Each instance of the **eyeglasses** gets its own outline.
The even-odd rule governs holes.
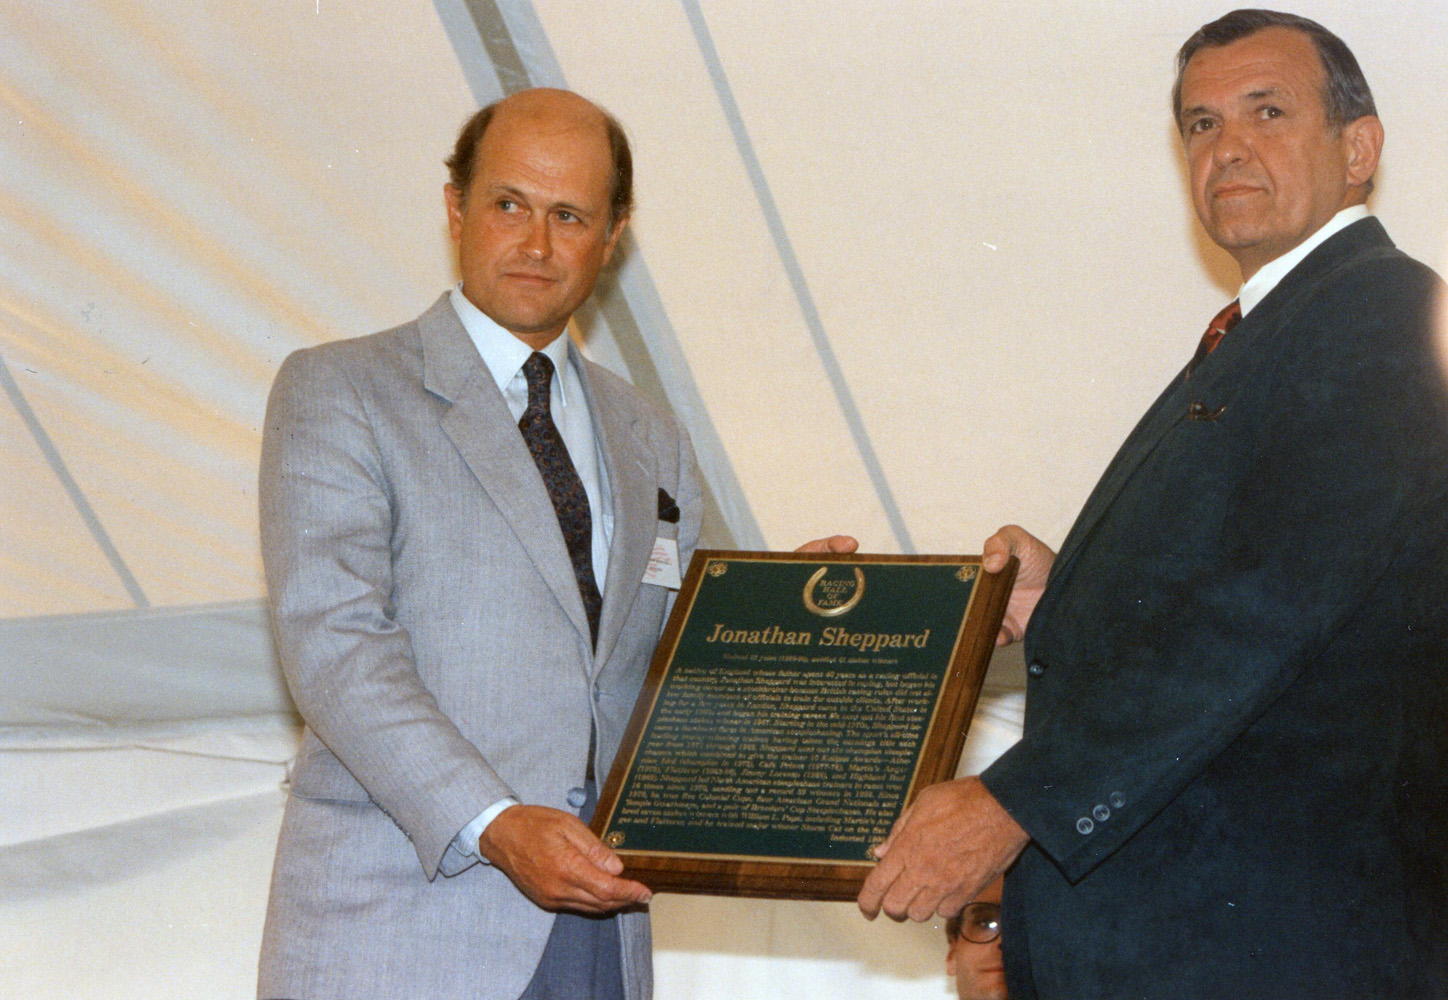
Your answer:
[[[960,924],[958,935],[963,940],[978,944],[987,944],[996,940],[1001,935],[1001,908],[999,904],[986,902],[973,902],[964,907],[960,915]]]

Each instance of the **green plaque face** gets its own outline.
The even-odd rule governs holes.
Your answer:
[[[1014,572],[983,574],[977,557],[838,556],[707,551],[696,553],[593,821],[594,831],[622,856],[630,873],[655,889],[804,898],[851,898],[874,863],[871,852],[919,788],[953,774]]]

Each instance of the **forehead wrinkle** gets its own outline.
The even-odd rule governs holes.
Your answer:
[[[1328,80],[1326,69],[1319,54],[1309,38],[1291,29],[1267,28],[1221,47],[1206,47],[1195,54],[1183,69],[1181,94],[1184,100],[1190,90],[1204,87],[1229,92],[1241,89],[1248,93],[1233,94],[1230,99],[1240,101],[1278,94],[1295,98],[1302,96],[1302,90],[1327,92]]]
[[[1292,87],[1273,83],[1254,87],[1246,92],[1226,100],[1223,105],[1253,103],[1268,99],[1294,99],[1297,95]],[[1216,115],[1220,114],[1216,107],[1200,102],[1182,110],[1179,115],[1179,123],[1197,115]]]
[[[485,184],[484,188],[488,194],[508,196],[525,203],[536,204],[539,200],[539,194],[518,186],[516,182],[496,180]],[[561,197],[548,202],[543,206],[550,210],[566,210],[581,218],[592,218],[598,211],[568,197]]]
[[[589,155],[576,149],[560,150],[550,140],[554,137],[534,133],[521,145],[506,142],[505,135],[500,133],[494,145],[502,145],[503,149],[494,149],[485,144],[480,151],[478,180],[487,182],[491,189],[508,189],[521,194],[539,194],[550,188],[577,188],[582,183],[579,174],[590,172],[590,167],[598,167],[600,172],[607,173],[607,165],[603,163],[588,164]],[[580,189],[569,193],[573,197],[587,197]]]

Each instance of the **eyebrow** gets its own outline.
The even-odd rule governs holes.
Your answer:
[[[1277,87],[1265,87],[1250,91],[1240,97],[1239,101],[1254,102],[1271,98],[1280,98],[1285,96],[1284,91]],[[1197,105],[1181,111],[1178,117],[1178,122],[1183,123],[1189,118],[1199,115],[1212,115],[1216,113],[1204,105]]]

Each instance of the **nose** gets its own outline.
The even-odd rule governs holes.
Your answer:
[[[528,257],[536,261],[541,261],[551,256],[551,236],[547,217],[533,216],[528,222],[524,231],[521,246],[522,252]]]
[[[1246,160],[1250,155],[1250,144],[1245,128],[1225,120],[1219,127],[1213,141],[1212,148],[1213,160],[1221,167]]]

